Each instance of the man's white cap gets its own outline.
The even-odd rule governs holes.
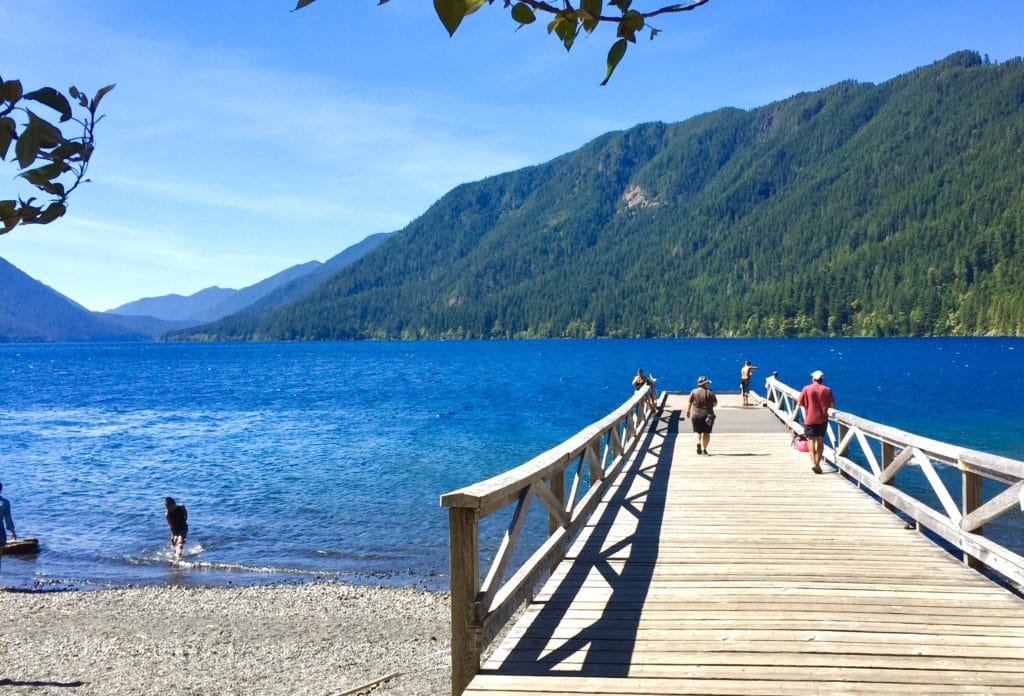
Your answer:
[[[820,370],[816,370],[811,373],[812,380],[816,381],[820,381],[824,377],[824,373]]]

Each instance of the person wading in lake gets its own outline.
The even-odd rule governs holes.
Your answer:
[[[832,390],[823,384],[824,373],[818,369],[811,373],[812,382],[803,388],[798,399],[798,405],[804,408],[804,435],[808,441],[808,450],[812,463],[812,470],[816,475],[821,473],[820,463],[823,455],[824,441],[828,423],[828,408],[834,408],[835,402]]]
[[[709,455],[708,448],[711,433],[713,428],[714,408],[717,404],[717,398],[709,387],[711,382],[704,376],[700,376],[697,383],[698,387],[690,392],[686,414],[686,418],[692,418],[692,427],[697,439],[697,454]]]
[[[166,510],[165,518],[171,530],[171,543],[174,553],[176,559],[180,559],[183,554],[183,549],[188,532],[187,515],[187,511],[184,505],[177,504],[173,497],[165,497],[165,504]]]

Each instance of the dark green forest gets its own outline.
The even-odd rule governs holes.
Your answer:
[[[558,337],[1024,335],[1024,61],[991,64],[969,51],[879,84],[846,82],[752,110],[723,109],[674,124],[652,123],[608,134],[551,162],[456,187],[393,238],[298,301],[273,311],[242,313],[168,337],[172,340],[274,340]]]

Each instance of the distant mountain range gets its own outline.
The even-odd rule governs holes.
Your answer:
[[[70,299],[27,275],[5,260],[0,258],[0,342],[102,341],[145,340],[146,336],[140,332],[134,331],[101,314],[88,311]]]
[[[119,341],[137,341],[152,340],[171,330],[181,329],[243,311],[256,303],[263,308],[276,306],[300,298],[335,273],[381,244],[393,233],[382,233],[370,236],[323,263],[313,261],[292,267],[251,286],[239,290],[210,287],[189,296],[173,295],[136,300],[104,313],[91,311],[24,273],[5,260],[0,258],[0,342]]]
[[[389,241],[294,302],[259,307],[169,335],[171,340],[303,340],[392,338],[919,335],[1024,334],[1024,60],[992,64],[972,52],[962,52],[878,85],[850,81],[750,110],[723,109],[674,124],[652,123],[609,134],[550,162],[458,186]]]
[[[212,321],[245,308],[279,286],[301,276],[314,272],[322,265],[315,260],[307,263],[291,267],[253,285],[240,290],[209,287],[188,296],[173,294],[136,300],[107,311],[107,314],[126,316],[148,316],[171,321],[183,321],[196,324]]]
[[[143,299],[97,316],[6,265],[0,301],[0,335],[6,340],[97,340],[154,337],[168,330],[170,320],[193,325],[163,335],[168,340],[289,340],[463,338],[714,336],[1024,335],[1024,60],[992,64],[973,52],[962,52],[878,85],[848,81],[751,110],[725,108],[674,124],[650,123],[604,136],[550,162],[455,187],[399,233],[372,236],[326,262],[295,266],[242,291],[211,288],[192,295]]]

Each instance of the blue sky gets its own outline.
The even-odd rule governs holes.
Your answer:
[[[326,259],[372,233],[401,229],[455,185],[547,160],[581,146],[604,132],[650,121],[676,122],[724,106],[750,108],[847,79],[879,82],[969,48],[1001,61],[1024,54],[1024,3],[1019,0],[835,0],[715,0],[692,12],[658,19],[659,37],[632,45],[609,85],[601,88],[605,54],[614,38],[606,28],[580,40],[569,54],[538,23],[517,32],[500,0],[469,17],[452,39],[436,19],[430,0],[321,0],[296,13],[293,0],[78,0],[0,1],[0,76],[21,79],[26,88],[76,86],[90,94],[109,82],[118,85],[104,100],[90,182],[78,190],[65,217],[48,226],[19,227],[0,238],[0,257],[91,309],[108,309],[140,297],[192,293],[209,286],[242,288],[297,263]],[[9,162],[2,197],[20,193]]]

